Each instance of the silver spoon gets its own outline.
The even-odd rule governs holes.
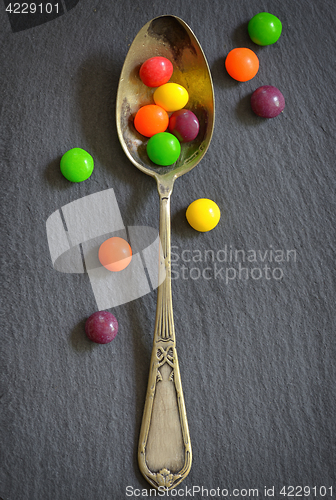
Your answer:
[[[139,31],[130,48],[122,68],[117,95],[116,118],[119,139],[128,158],[140,170],[156,179],[160,200],[160,225],[159,232],[163,253],[160,264],[160,270],[166,277],[158,289],[155,328],[148,385],[139,441],[138,458],[140,470],[149,483],[156,487],[162,486],[168,489],[174,488],[187,476],[191,467],[192,455],[189,432],[176,348],[171,291],[171,275],[170,198],[175,180],[196,166],[205,154],[211,140],[214,124],[214,93],[210,71],[203,51],[193,32],[180,18],[168,15],[158,17],[150,21]],[[162,56],[167,58],[173,63],[174,71],[170,81],[180,84],[188,90],[189,100],[186,107],[195,113],[200,123],[200,130],[196,140],[182,145],[181,155],[174,165],[164,167],[158,166],[151,162],[146,153],[146,140],[134,129],[133,120],[135,114],[141,106],[155,102],[152,97],[154,90],[145,86],[139,78],[139,68],[144,61],[155,56]]]

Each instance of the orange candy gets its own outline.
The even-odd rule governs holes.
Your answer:
[[[243,82],[250,80],[257,74],[259,67],[259,60],[255,53],[251,50],[247,48],[236,48],[231,50],[227,56],[225,62],[225,66],[227,71],[231,77],[238,81]]]
[[[121,271],[127,267],[130,263],[132,259],[132,251],[130,246],[127,241],[119,237],[113,237],[108,239],[100,246],[98,256],[100,262],[104,267],[110,271],[116,272]]]
[[[147,137],[151,137],[156,134],[163,132],[167,129],[169,121],[169,117],[166,111],[161,107],[157,105],[152,104],[141,107],[137,113],[134,119],[134,125],[137,131],[141,134]]]

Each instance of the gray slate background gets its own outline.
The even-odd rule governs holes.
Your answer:
[[[87,274],[61,274],[52,268],[44,224],[51,213],[71,201],[113,186],[125,225],[146,225],[158,228],[158,197],[154,181],[135,169],[127,159],[118,141],[114,117],[117,85],[124,58],[135,35],[148,20],[165,13],[180,16],[198,36],[212,71],[216,100],[216,123],[212,143],[201,165],[175,183],[172,201],[172,241],[179,256],[183,249],[218,250],[226,248],[264,251],[272,249],[296,250],[297,262],[270,263],[271,268],[282,267],[283,279],[215,280],[191,279],[191,268],[205,269],[206,262],[187,262],[187,278],[172,281],[178,352],[193,449],[193,467],[182,487],[229,488],[260,488],[275,486],[276,493],[283,485],[335,486],[335,285],[334,262],[335,238],[335,60],[336,5],[334,1],[198,0],[142,2],[135,0],[117,2],[81,0],[75,8],[57,19],[25,31],[13,33],[2,5],[0,17],[1,47],[1,93],[2,263],[4,312],[1,333],[1,418],[0,497],[5,500],[105,500],[126,498],[126,486],[143,489],[148,486],[137,467],[137,445],[146,388],[154,324],[156,292],[111,310],[121,325],[116,340],[104,347],[88,342],[83,331],[86,318],[97,309]],[[59,160],[64,152],[75,146],[84,148],[94,156],[96,170],[85,183],[70,184],[59,173]],[[225,73],[224,60],[230,49],[243,45],[257,51],[261,68],[254,80],[238,84]],[[201,196],[216,200],[222,211],[221,223],[211,233],[195,233],[184,220],[187,205]],[[246,30],[248,19],[260,11],[270,11],[283,21],[283,33],[277,44],[262,48],[251,43]],[[286,98],[284,114],[272,120],[263,120],[253,115],[248,104],[251,93],[264,83],[277,86]],[[247,264],[249,269],[265,266],[260,262]]]

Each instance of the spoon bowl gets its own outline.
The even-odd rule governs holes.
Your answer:
[[[116,114],[118,135],[122,146],[127,156],[134,165],[145,173],[157,179],[174,179],[191,170],[203,157],[206,152],[211,140],[214,124],[214,91],[210,71],[203,50],[190,28],[180,18],[173,16],[160,16],[150,21],[139,31],[130,48],[123,66],[118,86]],[[181,155],[173,165],[162,167],[154,164],[149,158],[146,152],[147,139],[140,135],[136,130],[133,124],[134,116],[141,106],[154,103],[153,96],[155,89],[145,86],[139,76],[139,69],[144,61],[155,56],[167,57],[173,64],[174,70],[170,81],[179,84],[187,89],[189,98],[186,108],[192,111],[198,119],[200,126],[199,134],[194,141],[182,144]]]
[[[159,282],[153,346],[146,399],[140,433],[138,453],[139,468],[150,484],[156,487],[175,488],[187,475],[191,469],[192,455],[189,432],[176,347],[171,288],[170,198],[175,180],[196,166],[203,157],[209,146],[214,128],[214,93],[210,71],[202,49],[191,29],[180,18],[173,16],[160,16],[150,21],[139,31],[128,52],[120,77],[117,96],[116,117],[118,136],[125,153],[131,162],[140,170],[156,179],[160,200],[160,227],[159,232],[162,250],[159,260]],[[176,162],[169,166],[158,166],[149,159],[146,150],[147,139],[139,134],[133,124],[134,116],[141,106],[153,103],[153,94],[155,90],[144,85],[139,76],[139,70],[143,62],[154,56],[164,56],[173,63],[174,70],[170,81],[182,85],[189,92],[189,101],[185,107],[193,112],[198,119],[200,127],[197,137],[191,142],[181,144],[181,154]]]

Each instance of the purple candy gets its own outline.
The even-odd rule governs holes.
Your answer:
[[[170,116],[168,129],[170,133],[174,134],[178,138],[180,142],[189,142],[195,139],[198,134],[199,130],[199,123],[197,118],[194,113],[189,110],[185,109],[180,110],[176,111]]]
[[[112,341],[116,337],[118,330],[118,324],[117,320],[114,315],[107,311],[99,311],[92,314],[87,320],[85,326],[85,332],[88,338],[92,341],[96,343],[102,344],[106,344]]]
[[[272,118],[278,116],[283,110],[285,106],[285,100],[283,95],[280,90],[273,86],[266,85],[258,88],[254,91],[251,97],[251,106],[254,113],[264,118]]]

